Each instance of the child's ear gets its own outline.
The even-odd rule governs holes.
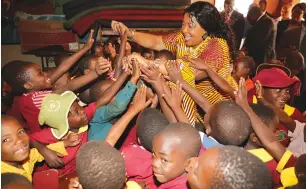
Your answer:
[[[254,143],[258,144],[259,142],[259,141],[255,133],[251,133],[250,136],[250,140]]]
[[[29,90],[33,89],[33,85],[31,83],[27,82],[22,86],[26,89]]]

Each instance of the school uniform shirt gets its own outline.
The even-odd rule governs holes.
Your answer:
[[[60,158],[64,163],[65,164],[63,168],[58,169],[59,175],[59,176],[67,174],[72,172],[75,171],[76,165],[76,154],[80,147],[88,141],[88,126],[85,126],[80,128],[78,134],[79,134],[80,142],[79,144],[73,147],[70,147],[66,148],[67,154],[66,156]],[[38,132],[34,133],[30,135],[31,140],[34,140],[39,142],[43,144],[48,144],[58,142],[60,141],[54,137],[52,133],[51,128],[46,128]]]
[[[122,148],[121,152],[125,162],[126,170],[126,176],[130,182],[131,181],[140,182],[144,182],[148,188],[152,189],[156,189],[157,185],[155,184],[152,166],[152,153],[148,151],[143,147],[135,143],[133,144],[129,144]]]
[[[20,110],[20,103],[21,97],[19,96],[15,96],[14,99],[12,106],[8,111],[7,114],[8,115],[13,117],[19,121],[23,128],[27,131],[29,130],[28,125],[27,126],[26,122],[23,117]]]
[[[306,130],[306,126],[305,125],[306,123],[302,123],[296,120],[295,119],[296,124],[296,128],[295,128],[294,132],[292,132],[288,131],[288,135],[290,138],[290,143],[288,147],[288,148],[294,155],[297,158],[301,155],[306,153],[306,145],[305,138],[304,134]]]
[[[208,136],[204,133],[203,132],[199,132],[201,139],[202,145],[203,145],[205,149],[207,149],[217,146],[223,146],[223,145],[219,143],[213,138],[209,136]]]
[[[158,188],[159,189],[189,189],[187,181],[187,178],[185,174],[184,174],[179,177],[177,177],[177,178],[166,183],[161,184]]]
[[[20,98],[20,111],[26,122],[28,126],[30,135],[32,133],[34,133],[40,131],[42,128],[39,123],[38,121],[38,117],[41,105],[44,98],[45,97],[52,92],[51,90],[47,90],[45,91],[40,91],[36,92],[28,93],[23,94]]]
[[[137,88],[137,86],[131,82],[129,81],[122,90],[119,91],[115,98],[114,102],[104,106],[102,106],[96,110],[96,111],[93,118],[90,123],[89,133],[88,137],[89,140],[93,140],[104,141],[108,133],[112,126],[111,122],[110,121],[124,112],[127,108]]]
[[[18,168],[14,166],[8,164],[2,161],[1,162],[1,173],[14,173],[19,174],[25,177],[31,182],[32,182],[32,175],[34,168],[35,164],[38,162],[42,162],[44,159],[44,157],[40,154],[36,148],[31,148],[30,151],[28,160],[22,164],[22,168]],[[67,152],[64,146],[64,143],[62,142],[56,142],[58,143],[51,144],[47,146],[48,148],[57,152],[63,155],[67,155]]]
[[[283,176],[282,172],[286,170],[288,168],[294,168],[296,161],[296,159],[292,153],[288,149],[283,155],[276,168],[276,169],[281,175],[281,181],[283,185],[287,185],[286,182],[290,182],[291,177],[288,178],[284,177]],[[286,180],[289,179],[289,181]]]
[[[277,163],[271,155],[263,148],[259,148],[259,149],[248,150],[248,152],[254,155],[263,161],[267,166],[272,177],[274,188],[280,187],[281,186],[280,177],[280,173],[276,170],[277,164]]]

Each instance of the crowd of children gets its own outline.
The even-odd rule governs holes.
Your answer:
[[[275,62],[262,64],[256,68],[253,58],[241,52],[233,59],[232,76],[238,85],[238,90],[234,88],[202,59],[187,59],[191,67],[204,72],[210,80],[233,99],[212,104],[196,89],[183,79],[180,66],[172,52],[165,50],[156,52],[150,49],[135,52],[129,43],[126,31],[119,31],[120,39],[112,37],[103,44],[95,44],[91,31],[88,40],[82,49],[72,55],[59,58],[56,68],[45,72],[35,63],[18,60],[7,63],[2,69],[2,73],[1,160],[1,184],[3,188],[46,188],[34,182],[35,174],[55,168],[58,178],[74,174],[66,188],[72,189],[201,189],[241,189],[306,188],[306,117],[294,105],[294,98],[299,95],[300,81],[296,76],[304,67],[304,59],[300,52],[292,51],[283,59],[284,63]],[[197,105],[200,118],[194,127],[183,110],[182,101],[186,92]]]

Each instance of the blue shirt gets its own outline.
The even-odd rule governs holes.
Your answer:
[[[136,90],[137,86],[129,81],[123,89],[119,91],[115,98],[114,102],[104,106],[102,106],[96,110],[94,116],[89,125],[90,125],[88,135],[88,140],[95,140],[104,141],[108,133],[112,126],[113,125],[109,122],[113,119],[124,112],[129,104]]]
[[[208,136],[204,133],[203,132],[199,132],[201,139],[201,141],[203,145],[206,148],[204,149],[208,149],[216,146],[223,146],[223,145],[219,143],[214,139],[213,138]]]

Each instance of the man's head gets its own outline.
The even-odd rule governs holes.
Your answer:
[[[152,164],[154,175],[160,183],[165,183],[174,179],[175,179],[185,173],[184,166],[189,158],[198,156],[201,146],[200,136],[197,130],[190,125],[185,123],[173,123],[160,132],[156,135],[153,141],[153,157]]]
[[[247,16],[247,18],[250,24],[253,25],[255,24],[263,13],[263,12],[260,8],[256,6],[252,6],[249,10]]]
[[[291,17],[292,21],[299,24],[300,23],[301,23],[303,17],[305,12],[305,6],[301,3],[296,4],[292,9],[292,12]]]
[[[252,189],[272,189],[272,181],[271,176],[266,165],[259,159],[253,155],[242,149],[237,147],[229,146],[223,146],[221,147],[217,147],[211,148],[206,151],[199,157],[191,158],[188,165],[187,164],[186,170],[188,173],[187,178],[191,189]]]
[[[291,76],[295,76],[300,73],[300,71],[304,69],[305,65],[304,57],[303,56],[300,52],[296,51],[293,51],[287,55],[284,62],[286,67],[291,70]]]
[[[265,12],[266,10],[267,5],[267,1],[265,0],[260,0],[259,2],[259,6],[262,12]]]
[[[1,176],[1,188],[4,189],[33,189],[33,187],[29,180],[25,177],[19,174],[13,173],[2,173]]]
[[[124,160],[120,152],[106,143],[98,141],[90,141],[84,145],[80,148],[77,154],[76,161],[76,171],[79,178],[80,183],[83,188],[90,189],[120,189],[124,186],[125,180],[125,173],[126,173]]]
[[[276,138],[278,134],[279,120],[274,111],[268,107],[260,104],[250,104],[251,107],[255,113],[261,120],[269,129],[275,136]],[[263,146],[259,139],[253,130],[252,131],[250,135],[248,143],[249,143],[257,148],[259,148],[263,147]]]
[[[224,11],[227,13],[225,14],[230,14],[233,10],[235,4],[235,0],[225,0],[224,3]]]
[[[291,15],[292,4],[286,4],[282,6],[281,13],[282,20],[289,20]]]
[[[250,120],[248,116],[245,112],[239,105],[232,101],[221,101],[212,106],[204,117],[205,126],[211,129],[211,136],[215,139],[220,143],[226,145],[243,146],[247,140],[250,134],[251,130],[251,124]]]
[[[248,56],[242,56],[244,57],[240,57],[235,60],[233,70],[233,76],[237,82],[238,81],[239,81],[241,77],[245,78],[246,80],[255,70],[255,63],[253,58]]]
[[[137,137],[138,137],[141,144],[146,150],[151,151],[152,151],[152,142],[154,138],[159,132],[165,128],[170,124],[167,118],[159,110],[152,108],[146,108],[139,114],[136,123],[136,127]]]

